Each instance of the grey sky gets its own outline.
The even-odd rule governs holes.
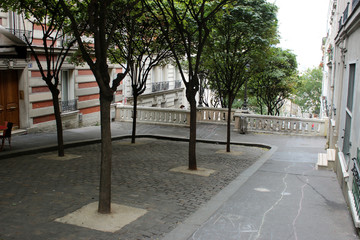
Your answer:
[[[280,47],[292,50],[297,56],[300,71],[304,71],[308,68],[316,67],[320,64],[322,55],[321,50],[322,37],[326,37],[326,26],[328,10],[329,0],[269,0],[269,2],[274,2],[279,8],[278,12],[279,30],[281,38],[280,43]]]

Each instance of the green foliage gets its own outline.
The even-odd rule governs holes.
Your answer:
[[[319,114],[320,112],[320,101],[322,86],[322,82],[323,74],[321,68],[317,67],[319,68],[307,69],[305,73],[299,77],[299,79],[296,85],[296,91],[294,92],[295,96],[294,102],[301,108],[302,112],[305,112]]]
[[[199,89],[199,82],[198,75],[200,72],[200,61],[204,46],[210,32],[209,26],[209,22],[227,1],[223,0],[218,1],[200,0],[174,1],[167,1],[157,0],[149,1],[143,0],[144,4],[149,10],[161,29],[172,52],[176,63],[178,65],[181,77],[186,87],[187,97],[191,105],[195,105],[194,97]],[[187,65],[186,67],[183,66],[184,60]],[[185,72],[188,76],[186,79]]]
[[[212,90],[216,92],[221,102],[222,107],[228,107],[233,101],[241,87],[249,77],[251,63],[255,53],[263,50],[269,47],[269,45],[277,41],[277,24],[276,13],[277,9],[275,5],[269,3],[264,0],[257,0],[251,1],[243,0],[239,0],[231,4],[229,4],[223,7],[222,11],[218,13],[216,18],[213,23],[208,44],[204,52],[203,60],[203,68],[209,80]]]
[[[176,1],[172,0],[168,1],[156,0],[142,0],[144,4],[151,13],[153,17],[157,22],[162,31],[174,57],[176,63],[179,69],[180,74],[186,88],[186,97],[190,105],[190,127],[189,150],[189,169],[197,170],[196,157],[196,95],[200,87],[199,75],[200,71],[201,56],[203,52],[205,43],[208,37],[210,31],[208,23],[228,0],[194,0]],[[181,64],[183,60],[187,60],[187,73]]]
[[[258,55],[257,61],[253,70],[251,80],[249,86],[250,92],[256,99],[261,115],[266,111],[262,106],[266,106],[268,115],[279,115],[279,109],[283,106],[285,99],[289,97],[294,90],[297,74],[297,65],[296,56],[288,50],[284,50],[280,48],[273,47],[265,52],[259,52]]]
[[[266,110],[266,106],[265,105],[259,106],[257,101],[256,97],[250,94],[252,90],[251,88],[250,90],[248,85],[247,93],[247,105],[248,109],[252,112],[256,114],[261,114],[261,108]],[[236,97],[233,104],[232,108],[237,108],[239,109],[243,107],[244,100],[245,94],[245,83],[241,88]],[[250,82],[251,79],[247,80]],[[250,83],[247,84],[249,85]]]
[[[118,25],[114,37],[114,41],[110,49],[109,48],[110,55],[109,57],[111,61],[119,64],[126,68],[126,65],[130,66],[129,73],[132,81],[133,95],[135,97],[143,93],[146,88],[146,82],[148,75],[153,67],[168,60],[172,55],[169,47],[160,27],[158,26],[156,21],[151,17],[151,13],[139,2],[132,11],[127,13],[118,20]]]

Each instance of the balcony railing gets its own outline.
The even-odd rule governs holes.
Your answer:
[[[174,88],[176,89],[181,88],[181,85],[182,81],[181,80],[177,80],[176,79]]]
[[[246,118],[247,131],[252,132],[261,132],[276,133],[300,135],[321,136],[325,136],[326,131],[325,121],[317,119],[307,119],[286,117],[282,117],[258,115],[237,113],[234,108],[231,113],[231,124],[234,125],[235,131],[239,131],[240,118]],[[137,122],[144,123],[176,125],[189,125],[190,115],[190,111],[182,109],[157,108],[151,107],[139,107],[137,109]],[[227,109],[217,108],[197,108],[197,121],[201,123],[226,124],[228,113]],[[116,108],[116,121],[132,122],[133,107],[118,104]]]
[[[26,42],[25,37],[26,35],[26,37],[30,43],[32,39],[31,40],[32,35],[32,31],[31,31],[16,29],[7,28],[8,31],[17,37],[25,42]]]
[[[339,21],[339,32],[342,28],[343,24],[343,17],[341,17]]]
[[[347,6],[344,11],[343,14],[343,24],[346,23],[347,19],[348,19],[349,11],[349,4],[350,4],[348,1]]]
[[[159,82],[155,83],[152,83],[152,92],[164,91],[169,89],[169,82]]]
[[[353,0],[352,3],[352,12],[354,10],[360,1],[360,0]]]
[[[357,158],[352,159],[354,160],[354,167],[352,168],[353,176],[353,182],[352,191],[354,199],[357,215],[360,216],[360,174],[359,164],[360,166],[360,148],[359,150],[358,148],[357,153],[358,151]]]
[[[72,99],[74,100],[62,101],[61,102],[61,106],[62,112],[66,112],[75,111],[77,110],[77,103],[76,99]]]

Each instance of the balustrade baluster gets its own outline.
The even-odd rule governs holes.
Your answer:
[[[281,132],[281,124],[279,120],[278,119],[276,123],[275,130],[277,132]]]

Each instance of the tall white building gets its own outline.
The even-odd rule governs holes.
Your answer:
[[[152,68],[146,81],[146,88],[144,93],[138,97],[138,106],[154,107],[171,108],[178,108],[182,105],[187,104],[184,85],[177,67],[171,64],[166,64],[162,65],[158,65]],[[123,89],[124,87],[124,103],[127,105],[133,105],[133,97],[131,85],[131,80],[129,75],[124,80]]]
[[[340,185],[351,210],[355,226],[360,228],[360,132],[359,128],[360,118],[360,30],[360,0],[331,0],[330,3],[328,23],[328,33],[323,42],[324,57],[323,55],[324,71],[323,96],[326,101],[326,109],[322,109],[327,112],[329,117],[328,148],[336,150],[336,163],[335,170],[337,174]]]

